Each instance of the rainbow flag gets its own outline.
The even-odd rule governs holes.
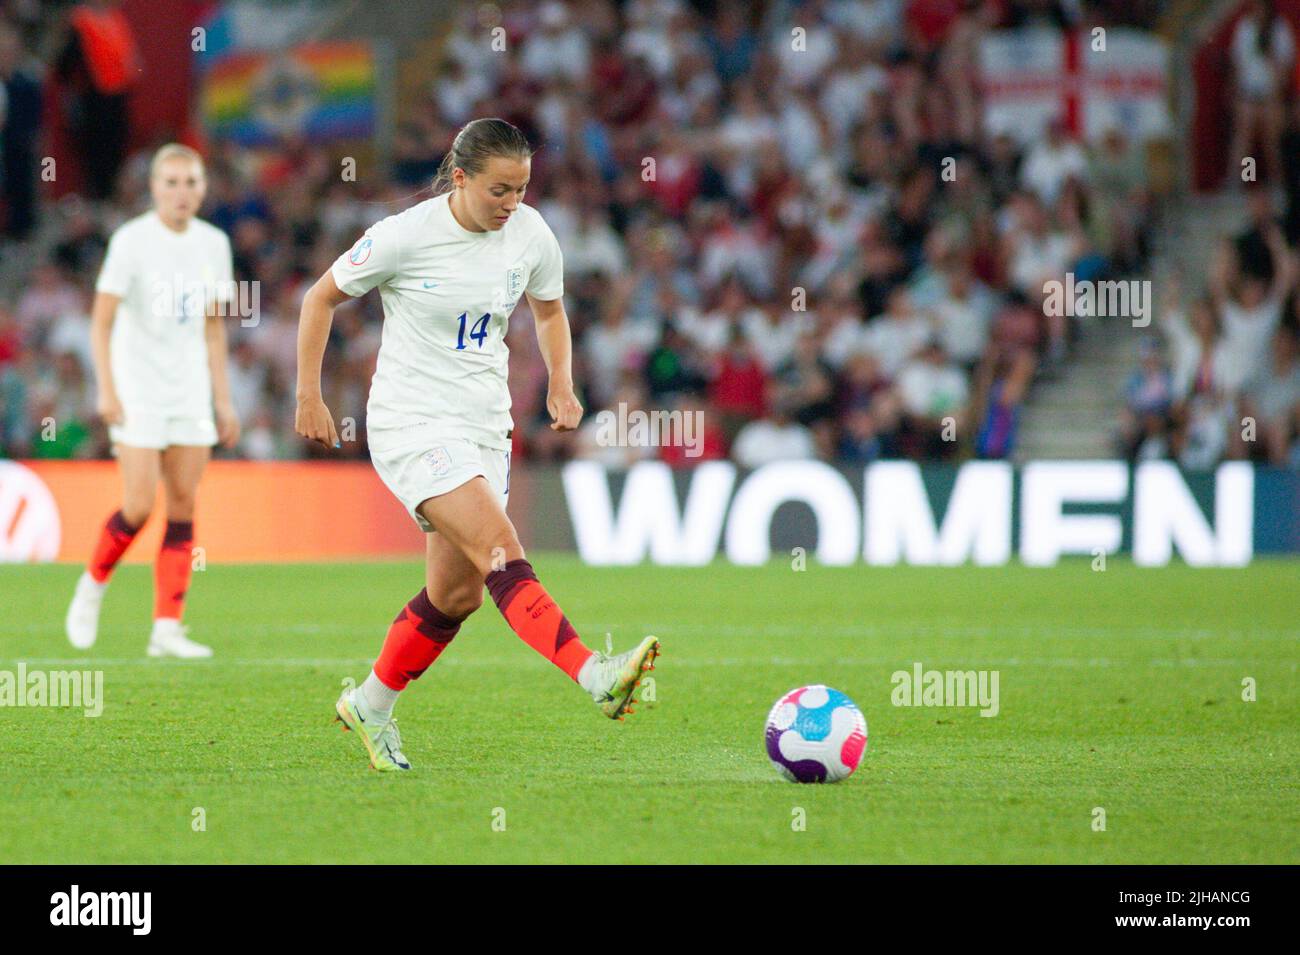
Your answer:
[[[369,43],[349,41],[305,44],[279,51],[231,52],[211,63],[203,76],[200,95],[201,111],[209,134],[245,145],[261,145],[292,134],[316,143],[348,138],[368,138],[374,134],[377,112],[377,84],[373,52]]]

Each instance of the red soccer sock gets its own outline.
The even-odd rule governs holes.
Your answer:
[[[100,584],[107,582],[124,553],[136,536],[140,528],[128,525],[122,511],[118,510],[108,520],[101,533],[88,566],[88,571],[93,579]]]
[[[510,626],[519,637],[576,681],[583,664],[592,656],[592,651],[585,647],[563,613],[539,582],[529,562],[524,559],[510,561],[501,569],[488,574],[486,584],[494,601]]]
[[[458,631],[462,621],[451,618],[434,607],[423,587],[418,594],[399,612],[389,629],[380,655],[373,668],[378,679],[391,689],[401,691],[411,681],[421,676],[446,648]]]
[[[155,564],[155,619],[181,619],[184,609],[184,601],[191,581],[192,567],[193,523],[188,521],[169,521]]]

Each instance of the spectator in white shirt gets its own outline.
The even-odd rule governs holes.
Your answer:
[[[793,35],[790,28],[779,28],[773,31],[770,50],[779,67],[783,79],[793,86],[809,86],[819,80],[826,69],[837,58],[837,34],[828,24],[815,22],[809,23],[806,16],[799,25],[803,30],[802,36]]]
[[[737,435],[732,447],[732,456],[737,464],[745,468],[756,468],[772,462],[790,460],[808,460],[816,458],[816,447],[812,432],[807,428],[793,421],[785,409],[775,405],[770,417],[753,421],[743,427]]]
[[[689,323],[683,325],[682,331],[702,355],[712,358],[722,352],[731,340],[733,328],[739,327],[743,317],[751,308],[745,288],[738,278],[733,277],[714,290],[712,297],[713,306]]]
[[[625,306],[619,301],[606,302],[599,321],[588,329],[581,342],[590,372],[590,386],[596,403],[604,405],[610,402],[626,369],[639,367],[658,339],[659,328],[657,323],[647,322],[632,323],[627,320]]]
[[[863,345],[877,360],[884,375],[889,378],[895,378],[909,359],[924,346],[930,334],[929,326],[922,314],[913,308],[910,294],[905,287],[898,286],[889,295],[885,312],[869,322],[862,336]]]
[[[1065,232],[1053,230],[1045,207],[1035,195],[1021,192],[1011,200],[1011,225],[1003,241],[1010,285],[1023,293],[1034,302],[1040,301],[1044,294],[1043,283],[1049,280],[1062,280],[1079,252],[1075,239]]]
[[[819,95],[819,102],[822,112],[829,118],[832,128],[839,139],[844,140],[867,114],[872,97],[888,89],[888,74],[876,61],[864,39],[847,35],[845,40],[847,56],[841,59],[841,67],[828,77]]]
[[[1240,185],[1242,181],[1242,159],[1247,156],[1256,140],[1262,140],[1269,175],[1275,177],[1282,173],[1280,143],[1283,121],[1282,93],[1287,89],[1295,53],[1294,37],[1285,17],[1279,14],[1272,0],[1251,0],[1243,17],[1239,20],[1232,36],[1231,51],[1235,84],[1235,118],[1228,180],[1230,184]]]
[[[1255,421],[1255,439],[1265,461],[1276,466],[1285,466],[1289,458],[1289,450],[1300,428],[1300,362],[1295,335],[1290,329],[1282,328],[1274,334],[1272,360],[1247,386],[1242,401],[1242,413]],[[1249,458],[1251,447],[1240,447],[1241,456]],[[1233,429],[1238,442],[1243,442],[1241,430]]]
[[[1032,193],[1020,193],[1012,199],[1014,225],[1002,241],[1011,288],[1020,292],[1035,307],[1041,307],[1049,281],[1063,281],[1066,274],[1083,253],[1083,234],[1077,229],[1074,234],[1051,228],[1046,210],[1039,199]],[[1049,367],[1058,366],[1065,358],[1067,343],[1068,324],[1062,310],[1044,312],[1047,340],[1046,361]]]
[[[584,79],[588,74],[591,52],[587,34],[569,22],[569,12],[563,3],[547,2],[541,8],[538,18],[540,30],[529,35],[524,41],[521,57],[522,70],[532,78],[545,81],[563,79],[576,83]]]
[[[1066,137],[1064,126],[1060,120],[1054,120],[1049,124],[1046,135],[1030,149],[1021,168],[1020,175],[1022,185],[1036,194],[1047,207],[1054,205],[1066,180],[1071,177],[1085,180],[1088,174],[1088,160],[1086,152],[1078,143]]]
[[[1278,226],[1273,222],[1266,227],[1265,237],[1272,259],[1273,274],[1271,282],[1241,270],[1232,246],[1227,241],[1220,243],[1211,270],[1210,290],[1222,319],[1225,347],[1231,354],[1231,360],[1248,377],[1267,365],[1270,341],[1280,322],[1286,298],[1291,289],[1296,273],[1292,255]]]
[[[1192,305],[1190,328],[1185,324],[1180,311],[1165,312],[1162,326],[1173,346],[1173,384],[1175,431],[1173,444],[1179,463],[1190,469],[1201,470],[1212,468],[1224,455],[1228,447],[1228,429],[1233,423],[1236,398],[1245,377],[1242,370],[1221,334],[1214,304],[1207,298]]]
[[[937,333],[946,353],[958,364],[970,370],[979,361],[988,343],[990,325],[996,305],[995,296],[973,274],[968,260],[962,257],[946,277],[946,291],[932,309],[936,319]]]
[[[949,457],[956,448],[956,439],[966,418],[966,409],[969,392],[966,373],[949,361],[939,340],[933,337],[924,346],[921,352],[904,366],[898,377],[896,386],[907,429],[919,440],[927,457]]]
[[[743,319],[743,329],[765,370],[770,373],[783,364],[793,356],[796,342],[807,324],[805,315],[788,311],[781,302],[768,301],[760,308],[749,311]]]
[[[584,204],[581,209],[576,227],[570,235],[568,244],[563,247],[566,274],[576,278],[598,272],[608,275],[620,275],[626,272],[627,260],[622,240],[611,226],[603,209],[590,204]]]
[[[767,143],[779,143],[779,129],[776,121],[765,108],[752,82],[746,81],[737,84],[732,111],[723,122],[719,131],[722,145],[742,159],[747,156],[754,155]]]
[[[823,308],[819,309],[819,324],[823,330],[822,357],[837,372],[855,355],[861,353],[866,349],[863,340],[866,328],[856,304],[853,300],[829,299]]]
[[[432,85],[433,96],[446,120],[455,125],[461,125],[473,118],[479,101],[490,95],[493,89],[490,77],[479,71],[468,69],[462,59],[449,56],[446,67]]]

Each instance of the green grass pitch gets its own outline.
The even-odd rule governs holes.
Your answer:
[[[194,637],[217,648],[214,661],[146,660],[152,581],[149,567],[125,566],[109,591],[98,646],[80,655],[62,637],[62,618],[78,567],[0,567],[0,668],[103,669],[105,711],[96,719],[72,709],[0,707],[0,863],[469,862],[1300,863],[1300,676],[1300,575],[1296,562],[1260,560],[1246,570],[1142,569],[1114,559],[1104,573],[1079,560],[1050,569],[807,567],[585,568],[571,556],[538,554],[533,565],[589,645],[602,648],[607,631],[621,650],[648,632],[664,641],[654,695],[623,725],[605,720],[580,690],[511,634],[490,602],[466,624],[452,646],[396,709],[413,772],[395,777],[369,771],[361,745],[330,722],[342,679],[362,679],[391,619],[423,579],[418,563],[210,567],[195,575],[187,617]],[[765,713],[783,691],[815,681],[837,686],[857,702],[869,723],[869,747],[858,773],[836,786],[797,786],[778,779],[761,746]],[[1000,713],[987,719],[973,709],[893,706],[891,674],[919,662],[927,669],[991,669],[1000,674]],[[1257,701],[1241,699],[1247,677],[1256,681]],[[1105,810],[1105,831],[1093,830],[1096,807]]]

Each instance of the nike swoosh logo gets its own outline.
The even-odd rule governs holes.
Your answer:
[[[422,286],[426,289],[430,289],[436,287],[439,283],[425,281]]]
[[[532,611],[542,599],[546,599],[543,597],[539,597],[534,603],[526,608],[526,613],[531,613]]]

